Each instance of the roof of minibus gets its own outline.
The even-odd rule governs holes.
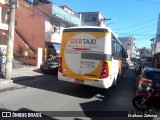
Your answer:
[[[79,29],[90,28],[94,29],[92,28],[97,29],[104,29],[110,31],[108,32],[112,32],[112,30],[111,29],[107,27],[103,27],[93,26],[82,26],[78,27],[72,27],[64,28],[64,30]]]
[[[63,31],[66,32],[74,32],[74,30],[82,30],[80,29],[86,30],[87,28],[90,29],[102,30],[106,30],[103,32],[108,32],[106,31],[111,32],[118,40],[118,36],[114,33],[113,32],[109,27],[105,27],[91,26],[81,26],[79,27],[69,27],[64,29]]]

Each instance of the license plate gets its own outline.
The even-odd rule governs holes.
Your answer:
[[[82,84],[84,84],[84,80],[75,79],[75,83]]]

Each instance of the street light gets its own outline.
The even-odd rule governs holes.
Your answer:
[[[111,24],[117,23],[117,21],[114,21],[108,24],[107,25],[107,26]]]
[[[111,20],[111,18],[109,19],[105,18],[100,20],[99,19],[98,26],[101,26],[103,21],[110,20]]]

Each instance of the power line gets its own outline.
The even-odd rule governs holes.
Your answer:
[[[151,24],[153,25],[146,26],[138,29],[138,28],[132,31],[130,31],[126,33],[123,34],[125,34],[132,33],[136,31],[140,31],[146,29],[144,28],[148,28],[152,26],[152,27],[157,24]]]
[[[132,33],[131,35],[143,35],[141,36],[146,35],[152,35],[150,34],[144,34],[142,33],[150,32],[156,29],[153,29],[139,33]],[[122,33],[122,35],[130,35],[129,33]],[[154,33],[153,35],[155,35]]]
[[[157,18],[153,19],[149,21],[146,21],[146,22],[135,25],[131,26],[118,29],[112,29],[115,30],[120,30],[133,28],[139,26],[146,24],[155,20],[157,20]]]
[[[117,32],[117,34],[124,36],[128,35],[129,36],[148,36],[157,35],[155,34],[145,34],[139,33],[133,34],[135,33],[131,34],[126,34]]]
[[[138,0],[136,1],[148,2],[149,3],[160,4],[160,2],[159,1],[151,0]]]
[[[40,10],[35,10],[40,13],[37,14],[42,15],[40,16],[47,18],[45,17],[49,15],[45,14],[46,9],[50,9],[51,11],[51,8],[46,7],[48,6],[43,5],[44,6],[39,5],[37,8]],[[136,27],[141,25],[146,24],[150,22],[155,20],[156,19],[151,19],[153,20],[147,21],[147,22],[136,25],[135,26],[127,27],[127,29],[130,28]],[[156,35],[154,34],[140,34],[136,33],[133,35],[139,36],[137,35],[142,36],[148,36],[146,35],[151,36]],[[128,34],[126,33],[119,33],[122,35]],[[146,31],[142,33],[148,32],[149,31]],[[26,8],[28,8],[27,6]],[[42,13],[43,11],[43,15]],[[22,6],[23,6],[23,5],[22,4]],[[25,6],[24,5],[24,7],[25,7]],[[42,11],[42,9],[43,9],[43,10]],[[32,11],[33,11],[33,10],[32,9]],[[52,11],[53,11],[53,10],[52,9]],[[36,11],[34,11],[34,12],[35,12]],[[51,18],[50,17],[50,19],[51,19]],[[44,27],[44,26],[43,25],[43,27]],[[143,26],[143,28],[144,28],[144,27]],[[45,29],[46,29],[46,28],[45,27]],[[125,29],[126,29],[126,28],[125,27]],[[142,29],[142,28],[141,27],[141,29]]]

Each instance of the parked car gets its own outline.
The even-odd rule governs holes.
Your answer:
[[[59,57],[57,56],[54,57],[49,59],[41,64],[40,68],[43,73],[50,73],[57,74],[58,72],[59,61]]]
[[[146,92],[147,88],[147,87],[151,86],[150,87],[154,85],[159,81],[160,81],[160,69],[156,68],[146,67],[142,69],[141,74],[137,76],[136,83],[137,94],[141,93]]]

